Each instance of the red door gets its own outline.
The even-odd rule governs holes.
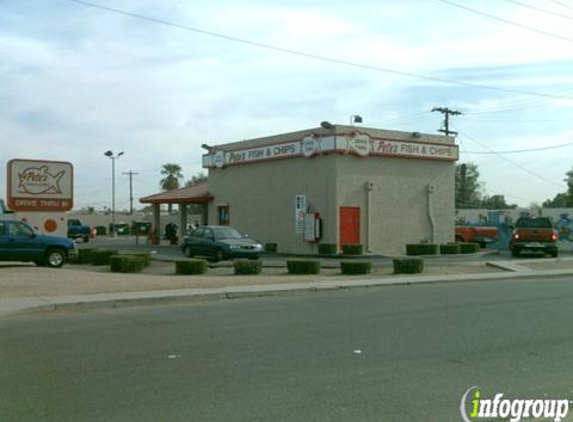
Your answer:
[[[339,214],[340,247],[342,250],[342,245],[347,244],[360,244],[360,207],[340,207]]]

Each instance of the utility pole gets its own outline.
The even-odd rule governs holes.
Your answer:
[[[455,110],[450,110],[449,108],[445,107],[435,107],[430,111],[435,112],[437,111],[445,115],[444,122],[444,128],[437,131],[442,132],[447,136],[451,134],[455,136],[458,135],[458,132],[449,130],[449,116],[452,115],[462,115],[463,113],[459,111]]]
[[[138,173],[131,171],[127,172],[123,172],[122,174],[125,175],[129,175],[130,195],[130,215],[134,214],[133,213],[133,194],[132,181],[133,175],[138,175]]]

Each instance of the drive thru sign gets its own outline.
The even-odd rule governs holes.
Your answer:
[[[7,187],[8,207],[13,211],[67,211],[73,208],[73,165],[68,162],[33,160],[14,159],[8,162]]]

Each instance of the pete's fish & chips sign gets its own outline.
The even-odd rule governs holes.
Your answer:
[[[67,211],[73,209],[73,165],[68,162],[33,160],[15,159],[8,162],[8,175],[7,179],[8,207],[14,211]]]

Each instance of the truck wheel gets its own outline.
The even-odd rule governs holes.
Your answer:
[[[44,261],[47,266],[53,268],[58,268],[62,266],[66,261],[66,255],[64,251],[58,248],[52,248],[47,251],[45,257]]]
[[[516,248],[512,248],[511,251],[511,255],[514,257],[518,257],[519,255],[519,250]]]
[[[84,236],[83,238],[83,242],[86,243],[88,243],[90,239],[90,237],[88,236]]]
[[[552,257],[557,258],[558,256],[558,251],[557,249],[553,251],[552,250],[551,255]]]

